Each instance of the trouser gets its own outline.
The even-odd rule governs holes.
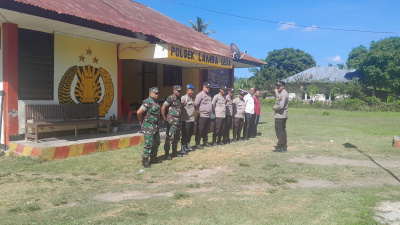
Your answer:
[[[257,136],[257,127],[259,123],[260,115],[255,114],[254,119],[254,125],[252,130],[252,134],[254,137]]]
[[[214,124],[213,137],[213,143],[220,143],[223,134],[224,128],[225,118],[220,118],[216,117],[215,120]]]
[[[243,138],[246,138],[244,139],[251,137],[252,134],[251,133],[252,128],[253,130],[255,114],[245,113],[245,124],[243,134]]]
[[[203,144],[207,143],[208,141],[208,133],[210,129],[210,126],[211,118],[199,117],[198,118],[196,129],[196,134],[195,138],[196,144],[200,144],[201,138],[203,139]]]
[[[155,157],[157,156],[158,148],[160,144],[160,139],[159,130],[157,129],[155,130],[144,131],[144,142],[145,140],[144,146],[144,150],[142,155],[143,157],[147,157],[152,156],[150,157]]]
[[[232,116],[226,116],[225,121],[224,129],[223,134],[224,132],[223,137],[223,142],[226,143],[230,141],[229,133],[232,126]]]
[[[181,129],[182,133],[181,144],[183,145],[190,144],[190,141],[194,131],[194,122],[181,122]]]
[[[237,140],[239,139],[241,135],[241,131],[243,126],[243,118],[239,118],[235,117],[234,119],[233,128],[233,139],[237,139]]]
[[[179,142],[180,136],[180,123],[168,123],[167,126],[166,132],[166,136],[164,148],[164,149],[167,155],[168,154],[170,149],[170,146],[172,146],[172,151],[173,153],[177,151],[177,143]]]
[[[275,127],[276,135],[278,139],[278,146],[283,146],[287,145],[287,141],[286,124],[287,118],[275,118]]]

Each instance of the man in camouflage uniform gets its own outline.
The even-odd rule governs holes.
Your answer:
[[[172,160],[173,157],[182,157],[182,154],[178,154],[177,149],[177,145],[179,141],[180,137],[180,129],[181,107],[181,101],[180,96],[181,86],[177,85],[173,85],[173,94],[167,97],[161,109],[161,111],[164,121],[164,123],[167,122],[167,131],[166,129],[167,136],[165,142],[164,148],[165,152],[165,156],[167,160]],[[169,155],[169,150],[172,145],[172,156]],[[168,107],[168,113],[166,116],[166,110]],[[186,151],[182,152],[187,155]]]
[[[220,93],[214,96],[213,101],[212,99],[212,104],[215,110],[215,118],[213,136],[213,144],[214,146],[219,145],[225,145],[223,144],[225,143],[221,142],[221,138],[223,135],[225,122],[226,112],[226,103],[225,94],[227,89],[226,86],[222,85],[220,87]]]
[[[145,142],[144,145],[144,149],[142,157],[142,165],[146,168],[151,167],[150,163],[157,163],[157,156],[158,148],[160,144],[160,139],[158,121],[160,117],[160,107],[158,103],[158,87],[153,87],[149,89],[149,97],[143,101],[141,106],[137,113],[138,120],[144,134],[144,138]],[[149,163],[149,157],[151,158]]]
[[[232,103],[234,90],[233,88],[229,88],[228,90],[228,94],[225,95],[226,103],[226,113],[225,124],[223,133],[223,143],[228,144],[230,143],[230,137],[229,133],[232,126],[232,122],[233,110]]]

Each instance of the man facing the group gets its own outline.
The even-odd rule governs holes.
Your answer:
[[[286,152],[287,150],[287,141],[286,124],[288,116],[288,109],[289,97],[288,93],[285,89],[285,82],[281,81],[276,84],[276,88],[277,87],[274,91],[276,95],[276,104],[272,107],[275,112],[275,127],[276,135],[278,139],[278,143],[276,147],[275,152]]]

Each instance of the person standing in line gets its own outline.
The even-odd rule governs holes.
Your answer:
[[[224,144],[221,140],[223,134],[225,121],[226,113],[226,102],[225,95],[227,87],[222,85],[220,87],[220,93],[214,96],[213,101],[212,99],[212,104],[215,110],[215,118],[213,134],[213,138],[212,143],[214,146],[219,145],[224,145]]]
[[[166,160],[172,160],[173,157],[182,157],[182,154],[178,154],[177,150],[177,146],[180,138],[180,129],[181,107],[180,96],[181,86],[177,85],[173,85],[173,94],[167,97],[161,109],[161,113],[165,122],[163,123],[167,122],[167,126],[165,143],[164,147]],[[172,154],[170,157],[169,152],[172,145]],[[166,116],[166,110],[168,107],[168,113]],[[181,153],[185,154],[186,152],[181,150]]]
[[[239,91],[238,96],[238,97],[233,100],[233,119],[234,117],[233,126],[233,137],[232,141],[233,143],[235,142],[240,141],[241,131],[243,126],[243,122],[245,115],[245,106],[244,95],[247,94],[243,91]]]
[[[254,92],[254,88],[250,88],[249,91],[249,92],[244,98],[246,106],[245,109],[245,122],[243,134],[243,139],[248,140],[251,136],[251,130],[253,129],[254,123],[254,100],[253,96]]]
[[[234,90],[233,88],[229,88],[228,91],[228,93],[225,98],[226,100],[226,115],[224,128],[223,143],[225,144],[229,144],[230,142],[230,137],[229,133],[232,126],[233,107],[232,104]]]
[[[203,90],[199,93],[196,95],[195,102],[195,107],[198,111],[197,119],[196,134],[195,138],[196,144],[196,148],[199,149],[204,149],[204,147],[212,147],[212,146],[208,144],[208,133],[210,129],[211,118],[212,108],[212,98],[210,92],[210,83],[204,81],[203,86]],[[200,146],[201,137],[203,140],[203,147],[201,144]]]
[[[192,137],[194,130],[194,120],[195,108],[192,96],[194,92],[194,86],[190,84],[186,85],[186,95],[181,97],[182,114],[181,118],[182,136],[181,142],[183,150],[184,148],[186,152],[190,151],[194,151],[193,150],[190,146],[191,137]]]
[[[259,123],[261,107],[260,100],[259,101],[260,92],[258,89],[254,94],[254,112],[255,116],[253,129],[252,136],[255,137],[256,137],[258,132],[257,131],[257,127]]]
[[[276,85],[277,88],[274,91],[276,95],[276,104],[272,107],[275,112],[275,127],[276,135],[278,139],[278,143],[274,152],[286,152],[287,150],[287,141],[286,124],[288,117],[288,111],[289,95],[287,91],[285,89],[285,82],[281,81],[279,81]]]
[[[142,163],[143,167],[148,168],[154,163],[158,163],[157,156],[158,148],[160,144],[160,137],[159,130],[158,121],[160,117],[160,107],[158,103],[158,87],[151,87],[149,90],[149,97],[143,101],[141,106],[137,112],[137,117],[142,130],[144,133],[144,150],[142,156]],[[150,162],[148,161],[150,156]]]

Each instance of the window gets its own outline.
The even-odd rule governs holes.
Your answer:
[[[182,67],[166,65],[164,65],[164,66],[163,85],[165,86],[182,85]]]
[[[18,96],[20,100],[53,100],[54,96],[54,38],[53,34],[24,29],[19,29],[18,32]]]

